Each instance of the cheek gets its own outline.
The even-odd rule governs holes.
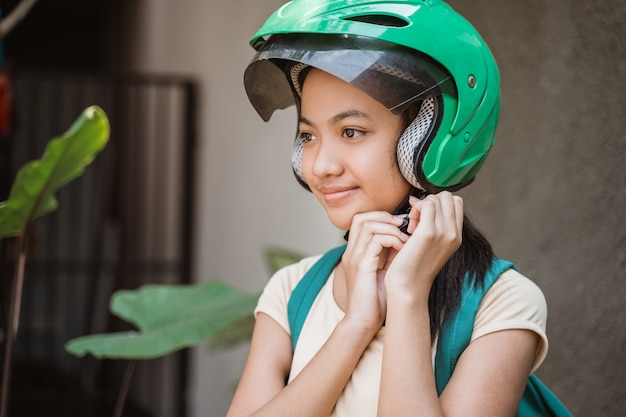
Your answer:
[[[370,184],[376,189],[376,193],[383,196],[393,204],[398,198],[403,199],[409,193],[411,186],[402,175],[398,166],[394,148],[393,152],[387,147],[380,148],[375,151],[369,152],[365,155],[360,155],[360,159],[353,159],[354,166],[360,172],[360,176],[365,183]]]
[[[388,158],[386,167],[385,184],[381,185],[381,188],[384,192],[386,196],[386,200],[391,204],[387,207],[387,211],[393,211],[398,207],[411,191],[412,186],[404,177],[401,172],[397,160],[396,148],[395,144],[387,150],[388,154]]]

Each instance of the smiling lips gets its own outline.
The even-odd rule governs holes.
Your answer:
[[[354,192],[356,191],[357,187],[333,186],[325,186],[317,188],[323,196],[325,202],[330,204],[337,203],[341,202],[350,196]]]

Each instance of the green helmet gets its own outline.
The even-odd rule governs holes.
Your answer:
[[[405,178],[414,186],[430,192],[459,189],[471,182],[483,164],[494,142],[500,106],[500,77],[495,59],[481,36],[471,24],[441,0],[292,0],[271,15],[249,42],[258,51],[244,72],[244,84],[251,103],[266,122],[275,111],[299,103],[300,86],[299,79],[302,69],[310,66],[326,71],[357,87],[396,113],[400,113],[412,103],[421,103],[419,114],[400,138],[398,146],[398,163]],[[293,160],[294,170],[301,180],[301,144],[296,141]]]

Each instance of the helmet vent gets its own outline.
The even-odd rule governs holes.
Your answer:
[[[372,24],[380,26],[391,27],[404,27],[409,25],[409,22],[399,17],[395,16],[380,14],[369,14],[365,15],[361,15],[348,17],[343,20],[347,20]]]

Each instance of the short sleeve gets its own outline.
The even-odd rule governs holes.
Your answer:
[[[504,272],[496,281],[483,298],[476,315],[472,337],[472,341],[485,335],[498,331],[514,329],[523,329],[535,332],[540,338],[535,357],[532,372],[536,370],[546,357],[548,349],[548,341],[546,333],[547,309],[545,298],[540,288],[533,282],[515,270],[511,269]]]
[[[266,314],[276,321],[288,334],[291,334],[289,324],[287,313],[287,306],[292,292],[294,288],[320,256],[306,257],[299,262],[283,268],[276,272],[269,280],[260,297],[254,312],[255,317],[260,313]]]

